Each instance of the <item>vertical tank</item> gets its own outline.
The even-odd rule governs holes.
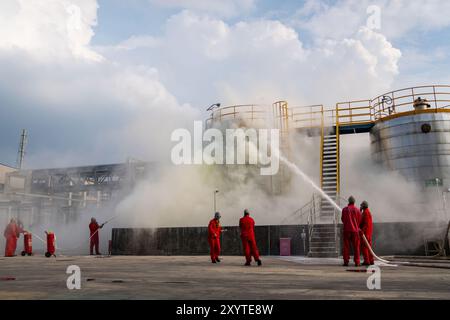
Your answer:
[[[450,113],[436,112],[438,113],[420,113],[412,115],[398,117],[376,123],[371,132],[371,147],[372,155],[375,160],[380,162],[390,169],[398,171],[409,180],[417,182],[424,185],[428,182],[436,178],[444,182],[445,185],[450,185]]]
[[[288,122],[289,118],[287,101],[279,101],[270,105],[240,105],[226,106],[222,107],[218,104],[212,106],[206,111],[210,111],[210,117],[206,120],[205,127],[218,129],[225,133],[226,129],[279,129],[279,148],[282,155],[289,159],[290,157],[289,134],[289,129]],[[260,173],[260,164],[252,165],[248,164],[241,166],[225,166],[222,170],[224,175],[231,179],[244,176],[243,181],[251,180],[259,185],[264,190],[273,195],[278,195],[283,193],[289,189],[290,173],[283,163],[279,163],[278,171],[275,175],[263,176]],[[248,154],[246,159],[248,160]]]
[[[373,105],[375,124],[370,133],[372,157],[376,160],[392,170],[398,171],[410,181],[414,181],[423,187],[434,185],[450,188],[450,86],[429,86],[405,89],[386,94],[373,100]]]

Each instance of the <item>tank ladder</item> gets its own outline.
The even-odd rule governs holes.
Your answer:
[[[340,181],[340,152],[339,129],[339,125],[337,120],[336,127],[326,127],[322,124],[321,135],[320,176],[321,186],[322,190],[336,202],[339,197]],[[331,222],[334,220],[335,212],[335,208],[325,199],[321,199],[321,209],[320,218],[326,222]]]

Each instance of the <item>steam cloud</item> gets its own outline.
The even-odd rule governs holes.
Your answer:
[[[97,22],[97,0],[70,0],[42,5],[42,1],[29,2],[9,0],[0,3],[0,68],[9,77],[0,77],[0,95],[7,103],[0,107],[7,120],[0,130],[5,140],[13,141],[18,128],[26,127],[30,133],[30,148],[26,162],[29,167],[55,167],[101,163],[122,162],[129,156],[159,163],[159,174],[150,174],[117,206],[84,212],[75,222],[51,220],[32,227],[38,230],[51,229],[55,231],[61,248],[87,247],[89,218],[95,215],[100,222],[119,215],[101,231],[103,252],[112,227],[179,226],[205,225],[213,214],[212,191],[219,188],[218,209],[222,212],[223,224],[235,225],[246,207],[252,212],[258,224],[278,224],[311,199],[312,189],[299,178],[290,172],[290,188],[280,196],[269,196],[267,191],[270,182],[261,178],[251,167],[210,167],[206,166],[174,167],[170,165],[170,134],[176,128],[190,128],[194,120],[204,120],[206,115],[202,106],[218,101],[224,104],[255,102],[270,103],[280,97],[299,105],[314,103],[334,104],[337,100],[369,98],[392,88],[399,74],[399,64],[402,54],[382,33],[364,28],[364,21],[348,27],[343,35],[327,39],[328,31],[315,28],[331,21],[328,15],[337,11],[326,5],[308,20],[307,29],[319,37],[314,43],[306,44],[299,33],[281,21],[264,19],[231,23],[209,16],[210,8],[184,10],[168,18],[160,36],[139,35],[110,46],[93,46],[92,40]],[[420,196],[420,191],[400,177],[375,166],[371,160],[368,140],[365,136],[342,139],[342,196],[355,195],[358,200],[368,199],[376,221],[419,220],[425,218],[420,207],[410,207]],[[293,158],[295,163],[318,183],[319,175],[319,143],[317,139],[293,134]],[[70,12],[82,14],[76,28],[66,27],[75,17]],[[238,5],[221,9],[225,16],[236,14]],[[15,155],[15,147],[4,142],[1,149],[6,153]],[[245,9],[250,9],[253,2],[248,0]],[[408,15],[407,21],[421,21]],[[310,0],[304,9],[313,4]]]

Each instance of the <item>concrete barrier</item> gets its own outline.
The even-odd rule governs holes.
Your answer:
[[[181,227],[177,228],[137,229],[126,228],[112,229],[112,255],[209,255],[209,247],[207,239],[207,227]],[[373,245],[375,252],[380,255],[424,255],[424,239],[423,230],[432,227],[444,225],[433,222],[401,222],[397,223],[374,223]],[[261,255],[280,255],[280,238],[291,238],[291,255],[306,255],[309,249],[308,237],[308,227],[304,225],[275,225],[271,226],[255,226],[255,234],[259,250]],[[242,255],[242,248],[238,226],[223,227],[228,230],[221,235],[222,255]],[[303,242],[301,238],[301,234],[303,227],[306,233],[306,250],[303,249]]]
[[[138,229],[124,228],[112,230],[112,255],[204,255],[209,254],[209,247],[207,239],[207,227],[182,227],[176,228]],[[261,255],[280,255],[279,238],[292,238],[291,251],[292,255],[304,255],[308,252],[308,246],[306,246],[306,253],[303,248],[303,243],[301,239],[302,227],[307,232],[307,226],[291,225],[293,226],[259,226],[255,227],[255,234],[259,250]],[[223,228],[228,230],[222,233],[221,237],[222,255],[242,255],[242,248],[239,227],[233,226]]]

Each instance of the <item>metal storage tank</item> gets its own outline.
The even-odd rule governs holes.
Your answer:
[[[223,106],[219,104],[215,104],[208,108],[210,115],[205,124],[206,129],[213,128],[221,130],[242,128],[245,129],[273,129],[275,128],[280,130],[280,150],[289,160],[290,156],[288,123],[289,119],[288,110],[288,105],[286,101],[278,101],[270,105],[260,105],[256,104]],[[283,163],[279,163],[279,169],[277,174],[266,176],[260,176],[260,165],[230,166],[225,166],[225,170],[224,174],[232,177],[235,170],[242,170],[240,174],[244,175],[243,171],[245,170],[248,177],[253,177],[261,187],[273,195],[278,195],[283,193],[289,189],[289,184],[291,175],[290,172]]]
[[[372,100],[372,107],[375,123],[370,132],[371,144],[371,151],[373,159],[380,162],[388,168],[399,172],[409,180],[415,182],[424,187],[431,185],[450,187],[450,86],[425,86],[420,87],[404,89],[389,93]]]

